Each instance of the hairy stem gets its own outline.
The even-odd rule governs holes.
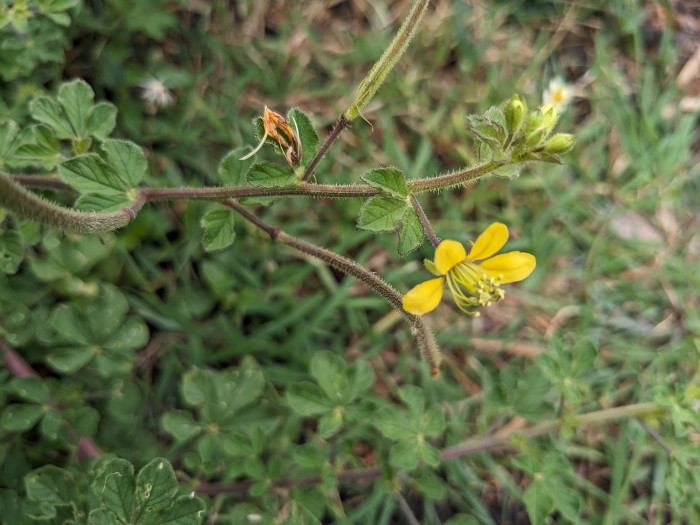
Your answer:
[[[0,206],[5,208],[22,218],[31,220],[40,224],[46,225],[72,232],[86,234],[112,231],[123,227],[131,221],[144,202],[140,200],[131,207],[112,213],[95,213],[79,212],[48,201],[29,191],[9,177],[4,174],[0,173]]]
[[[346,119],[345,115],[342,115],[333,128],[330,133],[310,164],[300,182],[305,182],[309,179],[318,163],[325,155],[332,145],[338,138],[344,129],[351,125],[350,121]]]
[[[359,115],[362,109],[374,96],[388,75],[405,51],[416,32],[418,26],[429,4],[429,0],[415,0],[406,18],[389,46],[359,85],[355,92],[353,101],[344,114],[345,118],[351,122]]]
[[[436,247],[441,243],[434,231],[422,207],[418,201],[416,195],[411,193],[411,200],[416,211],[418,215],[422,225],[432,244]]]
[[[431,368],[431,376],[436,377],[440,376],[439,367],[441,356],[434,334],[424,318],[409,313],[403,309],[403,296],[389,284],[376,274],[365,268],[352,260],[318,246],[292,236],[265,223],[234,201],[229,200],[225,203],[258,227],[264,230],[271,238],[319,259],[325,262],[330,266],[346,274],[356,278],[387,300],[391,306],[402,314],[406,320],[412,327],[412,331],[422,350],[427,361]]]

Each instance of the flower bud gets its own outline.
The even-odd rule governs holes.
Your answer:
[[[558,119],[557,111],[554,106],[550,105],[544,105],[540,110],[542,117],[539,128],[545,130],[547,135],[551,132],[555,125]]]
[[[507,129],[511,136],[514,136],[518,131],[524,120],[527,113],[527,108],[525,103],[515,94],[504,110]]]
[[[564,153],[570,150],[575,142],[575,138],[574,135],[565,133],[559,133],[552,136],[544,145],[544,151],[549,153],[556,154]]]

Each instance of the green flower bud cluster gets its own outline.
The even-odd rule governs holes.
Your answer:
[[[525,103],[516,94],[506,105],[504,109],[492,108],[482,115],[470,115],[468,119],[470,127],[479,142],[479,157],[496,163],[507,165],[532,160],[556,163],[562,163],[558,155],[570,151],[576,139],[573,135],[565,133],[551,134],[558,120],[556,109],[549,104],[529,113]]]

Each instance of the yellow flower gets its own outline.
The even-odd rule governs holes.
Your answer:
[[[488,306],[493,302],[500,301],[505,295],[499,285],[523,280],[534,270],[536,263],[535,257],[527,253],[515,251],[491,257],[503,247],[509,236],[507,227],[500,223],[493,223],[479,236],[468,254],[461,243],[451,240],[444,240],[437,247],[434,261],[424,260],[426,268],[439,278],[429,280],[414,287],[403,297],[403,308],[411,314],[420,315],[427,313],[436,308],[440,301],[446,284],[459,308],[468,315],[478,315],[478,313],[470,312],[468,308],[480,306]]]

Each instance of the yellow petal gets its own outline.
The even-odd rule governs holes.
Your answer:
[[[444,277],[429,280],[416,286],[404,295],[403,300],[403,308],[408,312],[415,315],[421,315],[431,311],[437,307],[442,297],[444,289]]]
[[[534,256],[528,253],[515,251],[496,256],[480,263],[479,266],[488,272],[493,278],[503,277],[498,282],[502,284],[520,281],[526,278],[534,269],[536,265],[536,260]]]
[[[509,236],[507,227],[501,223],[493,223],[478,237],[471,250],[468,257],[469,260],[480,260],[491,256],[500,250],[507,241]]]
[[[451,240],[443,240],[438,246],[436,250],[434,264],[437,270],[444,276],[452,267],[466,259],[466,252],[464,246],[459,242]]]

